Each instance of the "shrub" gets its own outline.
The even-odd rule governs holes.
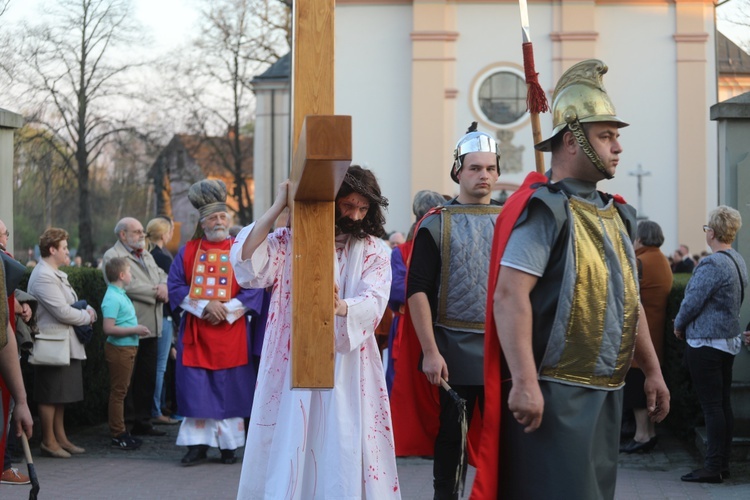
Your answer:
[[[685,288],[691,276],[690,274],[675,274],[672,289],[668,298],[665,331],[664,354],[662,370],[671,395],[670,412],[664,423],[669,428],[677,435],[683,437],[690,437],[702,419],[702,412],[697,398],[693,392],[689,372],[683,361],[683,355],[686,345],[685,341],[677,339],[674,335],[673,321],[679,311],[680,305],[684,296]]]

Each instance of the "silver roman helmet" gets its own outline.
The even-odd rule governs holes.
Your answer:
[[[457,175],[463,165],[463,157],[467,154],[475,152],[490,152],[496,155],[498,170],[499,173],[499,163],[501,155],[496,141],[489,135],[483,132],[477,131],[477,122],[472,122],[466,134],[458,141],[454,150],[454,161],[452,165],[450,174],[453,181],[457,183],[459,182]]]

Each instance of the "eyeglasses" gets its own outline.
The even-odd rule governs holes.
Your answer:
[[[708,232],[708,230],[712,230],[714,229],[707,225],[703,225],[702,228],[704,233]]]
[[[135,230],[132,230],[128,231],[132,234],[139,235],[144,235],[145,233],[143,229],[139,229]]]
[[[0,234],[4,234],[7,237],[11,236],[10,235],[9,230],[7,230],[3,233],[0,233]]]

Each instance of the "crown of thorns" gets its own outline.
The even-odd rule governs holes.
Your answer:
[[[387,198],[375,193],[361,182],[361,181],[347,172],[343,181],[352,188],[356,192],[367,198],[371,202],[377,203],[379,205],[383,208],[387,208],[389,203]]]

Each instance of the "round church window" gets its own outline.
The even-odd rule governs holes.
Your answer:
[[[493,72],[484,78],[479,85],[476,94],[476,103],[480,111],[488,121],[498,125],[510,125],[520,120],[526,113],[526,103],[527,87],[524,79],[520,72],[506,68]]]

